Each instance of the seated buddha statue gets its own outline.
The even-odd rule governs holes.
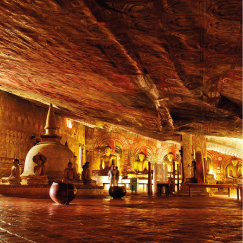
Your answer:
[[[96,185],[96,181],[91,179],[91,174],[90,169],[89,162],[86,162],[84,166],[83,167],[82,176],[82,180],[84,185]]]
[[[145,154],[142,152],[141,151],[138,155],[138,161],[137,159],[134,163],[134,171],[138,174],[147,174],[148,172],[148,161],[149,160],[145,159]]]
[[[45,156],[40,153],[39,153],[34,156],[33,157],[32,161],[36,164],[34,167],[34,175],[29,175],[27,178],[27,183],[28,185],[43,184],[48,184],[48,179],[45,173],[46,172],[46,168],[44,164],[46,163],[47,159]]]
[[[112,164],[114,167],[117,166],[117,156],[112,154],[111,153],[111,148],[110,146],[106,146],[105,148],[105,152],[104,155],[101,156],[100,161],[100,168],[101,170],[105,170],[109,171],[109,170],[111,167]]]
[[[34,174],[37,176],[41,176],[45,175],[45,164],[44,166],[45,161],[42,161],[41,157],[40,156],[36,156],[35,160],[36,159],[35,163],[37,163],[37,164],[34,168]]]
[[[229,164],[226,168],[226,177],[229,178],[236,178],[237,177],[236,172],[236,166],[230,165]]]
[[[12,184],[20,184],[21,180],[20,173],[21,175],[21,169],[19,165],[19,161],[17,158],[13,160],[13,165],[11,169],[11,174],[8,179],[9,183]]]
[[[241,178],[242,178],[243,170],[243,169],[242,165],[238,165],[238,177]]]
[[[76,179],[76,172],[74,168],[73,167],[72,168],[73,164],[71,161],[68,163],[68,167],[64,170],[64,180],[63,178],[62,182],[67,182],[65,183],[71,182]]]

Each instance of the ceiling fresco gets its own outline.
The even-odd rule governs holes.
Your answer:
[[[142,135],[161,140],[178,139],[182,133],[242,138],[242,13],[241,0],[143,0],[104,1],[100,0],[1,0],[0,8],[0,89],[31,100],[47,104],[52,103],[69,116],[91,125],[108,126],[114,125]]]

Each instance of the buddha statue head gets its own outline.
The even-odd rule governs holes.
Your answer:
[[[40,166],[45,164],[45,163],[47,159],[47,158],[40,153],[36,154],[35,157],[34,155],[32,159],[34,163]]]
[[[110,156],[111,152],[111,147],[110,146],[106,146],[105,149],[105,154],[106,156]]]
[[[235,166],[238,164],[238,161],[236,157],[233,157],[233,159],[231,161],[234,167]]]
[[[40,157],[37,161],[37,163],[40,167],[42,165],[42,161]]]
[[[71,169],[73,164],[72,164],[71,160],[68,164],[68,168]]]
[[[19,159],[15,158],[13,161],[13,165],[15,166],[19,165]]]
[[[138,154],[139,160],[140,161],[142,161],[140,162],[144,161],[145,155],[143,152],[141,152]]]

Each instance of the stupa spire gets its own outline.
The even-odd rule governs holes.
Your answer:
[[[57,129],[56,125],[56,121],[54,111],[52,104],[50,104],[48,112],[46,121],[46,125],[44,129],[46,130],[46,135],[55,135],[56,133],[56,129]]]

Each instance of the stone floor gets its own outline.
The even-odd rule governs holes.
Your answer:
[[[122,199],[111,199],[110,197],[95,199],[75,199],[68,205],[58,205],[54,203],[49,199],[33,199],[13,198],[0,196],[0,242],[14,243],[31,242],[43,242],[48,243],[59,242],[63,243],[82,242],[188,242],[196,243],[204,242],[242,242],[242,209],[239,202],[235,199],[224,197],[179,197],[173,196],[165,197],[149,196],[142,193],[140,194],[128,194]]]

